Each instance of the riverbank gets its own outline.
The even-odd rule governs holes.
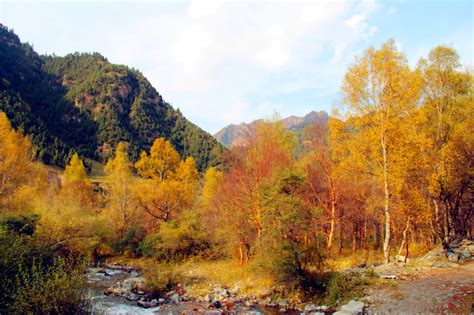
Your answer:
[[[451,257],[447,259],[442,249],[438,248],[421,257],[404,263],[360,265],[327,274],[326,285],[319,295],[303,296],[299,291],[291,291],[282,286],[276,286],[267,275],[256,272],[251,266],[240,266],[232,261],[189,261],[173,265],[160,263],[152,260],[116,258],[112,263],[89,269],[88,279],[92,286],[93,310],[98,313],[143,314],[161,313],[182,314],[212,314],[216,313],[239,314],[312,314],[316,313],[333,314],[356,314],[360,312],[379,313],[404,311],[413,312],[470,313],[474,297],[474,261],[469,257],[454,263]],[[426,292],[428,299],[420,299],[419,292]]]

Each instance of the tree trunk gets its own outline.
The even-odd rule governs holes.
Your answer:
[[[335,229],[336,217],[336,202],[335,197],[333,193],[331,193],[331,215],[330,230],[328,240],[327,250],[331,250],[333,243]]]
[[[439,207],[437,202],[434,198],[433,201],[433,202],[435,210],[435,215],[436,225],[438,233],[437,235],[441,243],[442,239],[443,241],[444,235],[443,230],[441,226],[439,212]]]
[[[449,207],[447,203],[445,201],[445,206],[444,225],[444,243],[447,244],[449,243],[450,229]]]
[[[387,149],[386,147],[385,136],[382,140],[383,165],[383,171],[384,193],[384,202],[385,224],[385,234],[383,248],[384,260],[387,265],[390,261],[390,246],[391,226],[390,209],[389,205],[390,199],[390,195],[388,185],[388,166]]]
[[[405,244],[406,242],[407,246],[407,251],[406,255],[408,255],[408,248],[407,231],[408,233],[410,219],[408,217],[406,223],[402,236],[403,236],[402,241],[399,248],[397,255],[397,263],[398,261],[398,257],[400,257],[402,251]],[[405,256],[404,262],[408,261],[407,260],[407,256]]]
[[[341,218],[339,220],[339,253],[342,253],[343,245],[343,234],[342,219],[342,215],[341,213]]]
[[[354,253],[356,249],[356,245],[357,237],[356,235],[357,231],[357,226],[354,222],[353,226],[352,241],[352,250]]]

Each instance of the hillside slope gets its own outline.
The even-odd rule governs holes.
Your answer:
[[[232,124],[218,131],[213,137],[226,147],[231,147],[236,145],[240,145],[250,136],[254,133],[255,129],[259,123],[264,121],[260,119],[249,123],[243,123],[236,125]],[[300,131],[309,124],[318,123],[326,124],[328,119],[328,114],[323,111],[317,112],[313,111],[302,117],[292,116],[280,120],[287,130]]]
[[[218,164],[222,148],[212,136],[187,120],[182,114],[167,103],[140,72],[122,65],[111,64],[106,58],[97,53],[89,54],[74,53],[63,57],[51,56],[39,56],[30,45],[21,42],[17,35],[0,24],[0,109],[6,113],[15,128],[21,128],[26,134],[30,135],[37,150],[37,156],[47,164],[64,166],[74,152],[93,160],[104,162],[109,158],[120,140],[128,142],[131,156],[136,159],[142,150],[148,150],[156,137],[164,137],[171,141],[182,157],[192,156],[200,170]]]

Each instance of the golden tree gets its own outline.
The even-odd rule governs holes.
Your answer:
[[[5,198],[10,195],[13,191],[21,185],[27,183],[32,176],[30,171],[33,158],[30,140],[19,132],[14,130],[11,126],[9,121],[5,113],[0,112],[0,208],[1,208]]]
[[[114,158],[108,161],[104,169],[107,176],[106,178],[106,182],[109,187],[108,204],[108,211],[106,211],[107,215],[118,228],[119,236],[123,236],[127,228],[131,227],[129,222],[133,219],[137,205],[136,204],[136,193],[134,189],[134,185],[135,181],[133,177],[133,165],[130,160],[127,151],[127,144],[120,142],[116,150]]]
[[[193,159],[189,157],[184,161],[180,160],[179,155],[174,149],[170,142],[163,138],[157,138],[150,150],[150,154],[143,152],[140,159],[135,165],[139,173],[143,179],[139,183],[139,199],[142,207],[154,220],[168,221],[181,210],[190,206],[194,201],[196,195],[198,182],[198,173]]]
[[[391,167],[390,163],[391,155],[395,153],[391,147],[397,127],[402,121],[417,105],[419,94],[419,81],[417,76],[410,70],[405,56],[397,50],[394,40],[390,40],[382,45],[380,49],[369,48],[348,70],[343,81],[342,90],[348,116],[360,119],[359,131],[365,134],[363,140],[368,144],[365,156],[360,156],[360,160],[364,158],[371,173],[375,174],[380,181],[383,188],[384,211],[385,221],[385,231],[383,249],[386,264],[390,261],[391,215]]]

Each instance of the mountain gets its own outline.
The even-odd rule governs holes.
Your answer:
[[[243,123],[236,125],[232,124],[218,131],[213,137],[226,147],[230,147],[243,144],[246,139],[254,133],[258,124],[264,121],[260,119],[247,124],[248,123]],[[318,112],[313,111],[302,117],[294,116],[290,116],[280,120],[286,129],[296,131],[301,131],[308,125],[318,123],[326,124],[329,118],[327,113],[323,111]]]
[[[129,142],[129,153],[133,159],[137,159],[142,150],[148,150],[156,137],[164,137],[170,140],[182,157],[192,156],[200,170],[218,164],[223,148],[212,136],[187,120],[180,112],[168,104],[144,76],[138,71],[123,65],[112,64],[104,57],[97,53],[74,53],[63,57],[38,55],[29,44],[21,42],[17,35],[0,23],[0,110],[6,113],[14,127],[22,129],[31,139],[36,148],[37,157],[46,163],[61,166],[66,164],[75,151],[83,157],[103,163],[109,158],[120,141]]]

